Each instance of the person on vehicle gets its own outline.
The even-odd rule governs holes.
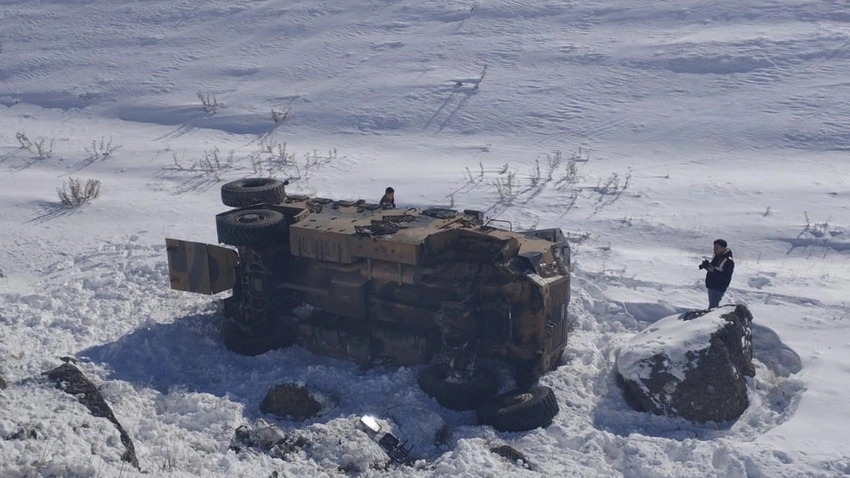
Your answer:
[[[380,200],[379,205],[383,208],[395,208],[394,195],[394,189],[391,187],[387,187],[384,194]]]
[[[706,275],[705,284],[707,289],[709,301],[709,309],[717,308],[731,281],[732,275],[734,271],[734,263],[731,249],[729,249],[726,241],[722,239],[718,239],[713,242],[714,256],[710,261],[706,259],[700,264],[699,269],[706,269]]]

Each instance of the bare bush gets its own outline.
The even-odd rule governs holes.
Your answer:
[[[578,180],[578,173],[577,160],[574,155],[568,160],[563,178],[566,183],[571,184],[575,184]]]
[[[216,181],[221,181],[221,173],[226,170],[232,169],[236,161],[235,156],[232,150],[226,158],[222,159],[219,149],[216,147],[211,150],[206,150],[200,158],[192,159],[188,167],[185,159],[178,159],[176,154],[172,155],[173,161],[173,165],[164,169],[168,170],[193,173],[196,177],[208,178]]]
[[[618,173],[612,173],[604,183],[600,181],[593,190],[599,194],[593,211],[598,212],[607,206],[618,200],[624,191],[628,188],[631,177],[631,171],[622,179]]]
[[[480,85],[484,78],[486,74],[487,69],[487,65],[484,65],[482,71],[478,80],[475,84],[473,88],[474,90],[478,90]]]
[[[198,92],[197,96],[201,103],[204,111],[208,113],[214,113],[222,106],[217,100],[215,94],[209,93]]]
[[[478,79],[473,79],[475,78],[459,79],[454,80],[454,87],[457,88],[463,87],[467,83],[473,85],[471,90],[477,91],[486,74],[487,69],[487,65],[485,65],[482,70]]]
[[[805,250],[809,250],[810,257],[816,250],[823,249],[823,258],[831,251],[844,253],[850,250],[850,241],[848,238],[847,230],[843,227],[831,224],[831,217],[828,217],[825,222],[816,223],[812,223],[807,211],[804,212],[805,224],[800,232],[796,237],[786,239],[791,245],[787,253],[788,255],[797,248],[801,248]]]
[[[111,136],[107,141],[103,136],[100,141],[92,140],[91,148],[84,148],[89,154],[91,159],[104,159],[112,155],[116,151],[122,147],[122,145],[114,145]]]
[[[510,204],[517,197],[519,188],[519,182],[514,171],[508,171],[504,177],[497,178],[493,183],[498,199],[501,204]]]
[[[826,220],[825,222],[812,224],[807,211],[804,211],[805,225],[802,231],[798,234],[798,238],[808,235],[818,239],[826,237],[829,230],[831,217]]]
[[[20,145],[20,149],[24,149],[35,155],[39,159],[44,159],[48,158],[52,155],[53,139],[48,140],[44,137],[41,137],[35,140],[31,140],[24,132],[16,132],[16,138]]]
[[[619,174],[615,172],[611,174],[607,180],[603,183],[599,181],[594,189],[601,195],[619,195],[628,188],[631,176],[631,172],[621,180]]]
[[[563,188],[564,186],[571,188],[583,179],[579,176],[579,163],[585,163],[590,161],[590,150],[579,147],[566,161],[564,169],[557,183]],[[561,164],[561,151],[555,151],[552,161],[556,162],[555,169]]]
[[[336,147],[325,154],[320,154],[314,149],[312,153],[306,153],[303,155],[304,161],[303,165],[305,177],[308,177],[318,171],[321,166],[329,163],[336,158],[338,153]]]
[[[214,183],[224,181],[226,176],[233,172],[238,172],[243,175],[251,171],[253,175],[285,179],[290,181],[307,180],[318,172],[322,166],[337,159],[338,151],[334,148],[323,154],[316,150],[300,155],[290,151],[286,143],[276,143],[265,137],[260,143],[259,148],[245,155],[238,155],[234,150],[224,155],[217,147],[204,151],[201,157],[187,158],[185,152],[182,157],[172,152],[172,162],[163,165],[161,170],[193,175],[177,188],[182,192],[207,187]]]
[[[562,161],[562,154],[560,150],[556,150],[551,154],[546,155],[547,162],[546,173],[546,177],[547,181],[552,181],[554,173],[560,165]]]
[[[260,148],[248,156],[251,163],[254,174],[265,174],[270,177],[281,174],[286,175],[290,175],[290,169],[297,168],[297,162],[296,155],[288,150],[286,142],[280,143],[273,143],[264,140],[260,144]]]
[[[57,192],[59,199],[64,206],[73,207],[78,207],[95,199],[99,196],[100,190],[100,180],[88,179],[83,184],[79,179],[69,178]]]
[[[558,150],[538,156],[526,175],[520,175],[507,164],[495,170],[486,170],[481,163],[479,172],[466,167],[464,173],[465,184],[451,194],[454,200],[454,194],[473,189],[483,183],[492,187],[496,201],[486,211],[497,214],[517,203],[526,204],[542,193],[550,186],[554,186],[558,193],[555,201],[562,212],[561,217],[578,206],[580,201],[591,201],[594,214],[618,200],[629,187],[631,179],[631,171],[625,174],[615,172],[606,178],[599,178],[593,186],[581,171],[582,165],[590,160],[590,149],[580,148],[568,157]],[[495,173],[496,179],[491,178]]]
[[[541,169],[539,160],[535,160],[535,167],[531,169],[530,174],[531,187],[537,187],[540,183],[542,179]]]
[[[275,143],[262,142],[259,150],[249,156],[254,174],[265,174],[270,177],[277,176],[286,177],[290,180],[307,179],[312,176],[324,165],[338,158],[338,151],[335,147],[323,155],[314,149],[311,153],[304,153],[300,160],[296,154],[289,151],[286,143]]]
[[[285,108],[282,110],[277,110],[273,108],[271,111],[271,117],[273,121],[277,124],[281,124],[287,121],[290,117],[290,108]]]

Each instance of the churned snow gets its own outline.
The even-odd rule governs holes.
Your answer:
[[[0,374],[9,384],[0,394],[0,476],[210,476],[233,477],[372,476],[837,477],[850,475],[847,431],[850,427],[850,320],[847,293],[850,288],[850,7],[844,2],[745,0],[739,2],[596,0],[582,2],[522,0],[448,1],[183,0],[99,1],[6,0],[0,3]],[[164,237],[214,243],[221,183],[258,174],[291,179],[288,191],[377,202],[386,186],[394,186],[398,205],[476,208],[516,229],[561,227],[572,243],[572,336],[561,366],[540,380],[555,391],[561,411],[547,428],[508,434],[475,424],[474,413],[444,410],[416,386],[418,367],[362,367],[293,347],[250,358],[232,353],[221,344],[219,299],[169,290]],[[615,350],[659,319],[708,305],[699,264],[719,236],[735,251],[736,272],[723,303],[744,303],[752,310],[755,371],[746,413],[723,428],[631,411],[614,382]],[[59,365],[61,357],[72,356],[101,391],[134,442],[142,471],[120,461],[123,446],[114,427],[44,380],[40,373]],[[276,420],[257,410],[267,390],[281,382],[297,382],[336,400],[326,414],[303,422]],[[235,429],[263,419],[313,444],[283,460],[260,453],[228,450]],[[383,468],[387,458],[356,422],[367,413],[414,446],[416,466]],[[55,191],[71,178],[100,180],[100,197],[80,208],[63,208]],[[507,443],[529,459],[526,469],[489,451]],[[441,442],[433,436],[445,425],[449,433]]]

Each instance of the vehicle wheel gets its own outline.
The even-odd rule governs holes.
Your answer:
[[[535,371],[538,364],[538,360],[529,360],[525,361],[522,361],[517,364],[514,377],[515,379],[517,389],[522,390],[529,390],[535,383],[539,377],[541,375]]]
[[[271,178],[246,178],[224,184],[221,188],[221,195],[223,204],[227,206],[236,207],[242,207],[262,203],[266,203],[277,204],[282,203],[285,197],[285,183],[279,180]]]
[[[274,349],[285,348],[295,343],[295,333],[292,328],[280,325],[268,327],[268,330],[259,331],[256,334],[247,332],[237,324],[229,322],[225,325],[223,332],[225,346],[230,350],[240,355],[253,356],[260,355]]]
[[[236,297],[232,296],[227,298],[223,299],[222,304],[222,313],[224,317],[230,319],[234,320],[239,321],[240,317],[237,316],[240,314],[239,306]]]
[[[496,373],[489,369],[479,367],[471,379],[467,381],[459,381],[453,380],[449,373],[449,368],[447,364],[437,364],[426,367],[419,376],[418,383],[421,389],[428,395],[436,399],[441,406],[455,410],[469,410],[474,409],[496,394],[498,390],[498,383]]]
[[[530,430],[535,428],[548,426],[560,410],[554,393],[549,387],[538,386],[525,391],[513,391],[502,394],[483,404],[476,412],[478,423],[484,425],[490,425],[500,431],[508,431],[512,432]]]
[[[217,230],[219,243],[237,246],[259,247],[273,244],[285,237],[287,223],[283,214],[277,211],[266,209],[248,209],[246,210],[235,210],[217,217]]]

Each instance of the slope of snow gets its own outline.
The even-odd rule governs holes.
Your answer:
[[[143,476],[119,459],[123,449],[115,429],[40,377],[70,355],[97,385],[132,438],[144,473],[157,476],[416,476],[837,477],[850,475],[850,456],[844,444],[850,420],[846,374],[850,368],[850,263],[850,47],[850,7],[842,2],[752,0],[721,2],[492,0],[484,2],[400,1],[331,2],[267,0],[5,1],[0,6],[0,373],[10,385],[0,392],[0,476]],[[475,424],[474,413],[444,410],[417,388],[418,367],[379,367],[367,370],[294,347],[254,357],[239,356],[224,348],[217,326],[221,318],[216,299],[169,290],[164,237],[213,243],[223,181],[259,174],[291,179],[289,190],[331,197],[376,199],[391,184],[401,205],[437,204],[479,209],[518,228],[560,227],[572,238],[574,274],[570,313],[577,323],[562,365],[540,381],[555,390],[561,410],[550,428],[504,434]],[[749,408],[738,421],[711,427],[631,411],[613,380],[614,350],[658,319],[708,304],[698,265],[718,236],[728,240],[736,255],[736,273],[724,302],[746,303],[753,314],[756,372]],[[340,399],[329,413],[305,422],[275,421],[257,410],[267,389],[283,381],[299,382]],[[228,450],[235,428],[264,418],[314,444],[284,460]],[[419,462],[412,469],[380,466],[386,457],[355,425],[365,412],[380,417],[398,436],[410,439]],[[55,190],[71,177],[102,181],[100,197],[78,209],[61,207]],[[525,454],[533,469],[520,468],[488,450],[505,442]],[[443,422],[452,430],[445,445],[434,441],[432,424]]]

